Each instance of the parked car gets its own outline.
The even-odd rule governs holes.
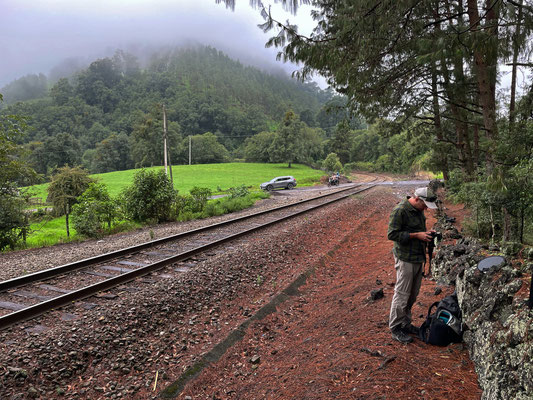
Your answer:
[[[260,185],[261,189],[270,191],[272,190],[281,188],[286,189],[290,189],[294,188],[297,184],[296,180],[291,176],[280,176],[273,179]]]

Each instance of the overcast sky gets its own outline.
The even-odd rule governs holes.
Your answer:
[[[258,9],[250,8],[248,0],[237,0],[234,13],[223,4],[216,4],[214,0],[0,0],[0,25],[1,29],[0,52],[0,87],[27,74],[41,72],[47,75],[51,69],[68,58],[80,58],[89,63],[100,57],[111,56],[117,48],[137,52],[143,48],[163,46],[192,42],[214,46],[233,57],[237,56],[245,63],[249,63],[269,69],[273,67],[281,68],[289,73],[295,70],[296,66],[275,61],[276,49],[266,49],[264,45],[273,32],[264,34],[256,25],[263,22]],[[276,18],[284,21],[288,18],[299,25],[300,32],[308,34],[314,25],[309,13],[311,8],[302,7],[296,17],[284,12],[280,5],[274,4],[272,10]]]

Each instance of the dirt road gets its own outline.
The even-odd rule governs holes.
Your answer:
[[[275,312],[251,324],[243,339],[227,350],[219,361],[204,369],[199,376],[187,384],[177,398],[183,399],[477,399],[481,396],[473,366],[461,344],[442,348],[427,345],[418,340],[406,346],[391,339],[387,326],[389,308],[395,281],[390,243],[385,239],[390,210],[410,189],[392,186],[379,188],[343,204],[326,224],[332,235],[343,235],[330,251],[314,267],[314,272],[296,294],[277,307]],[[445,287],[440,295],[435,295],[435,282],[424,278],[418,303],[414,307],[415,324],[420,325],[429,305],[454,290]],[[373,301],[369,299],[371,291],[380,288],[384,290],[384,298]],[[305,250],[296,257],[306,257]],[[430,217],[428,223],[435,223]]]

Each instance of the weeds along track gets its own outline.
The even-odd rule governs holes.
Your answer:
[[[0,283],[0,330],[66,305],[95,296],[110,298],[117,297],[111,293],[102,293],[107,290],[130,282],[125,290],[136,290],[135,285],[146,285],[161,279],[167,279],[183,273],[192,268],[199,262],[224,251],[221,245],[243,237],[251,233],[271,225],[341,200],[374,187],[375,182],[364,185],[354,185],[301,201],[229,220],[138,245],[12,279]],[[86,300],[83,307],[90,309],[92,304]]]

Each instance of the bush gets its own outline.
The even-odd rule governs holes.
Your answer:
[[[242,197],[236,197],[232,198],[230,196],[214,200],[208,203],[203,212],[201,216],[205,218],[213,216],[217,216],[234,212],[242,210],[251,206],[254,204],[256,198],[264,198],[264,196],[249,195]]]
[[[349,171],[358,170],[363,171],[374,172],[377,170],[372,162],[368,162],[358,161],[360,162],[356,162],[350,163],[345,165],[345,172],[349,167]]]
[[[80,234],[90,237],[101,237],[105,230],[105,225],[110,230],[113,222],[118,215],[118,208],[115,202],[110,197],[104,184],[91,183],[89,187],[82,195],[78,197],[77,202],[72,209],[72,218],[75,229]]]
[[[127,216],[133,220],[139,222],[145,222],[152,219],[158,222],[171,220],[173,204],[176,198],[177,194],[164,170],[154,171],[150,171],[142,169],[135,175],[133,184],[122,191],[121,195],[122,205]]]
[[[190,194],[192,197],[194,202],[192,212],[201,212],[204,208],[207,203],[209,196],[211,196],[211,190],[207,188],[194,187],[190,190]]]
[[[462,170],[458,169],[453,169],[450,173],[449,179],[446,183],[446,186],[448,193],[454,196],[458,196],[463,186],[467,180],[467,176]]]
[[[339,158],[336,153],[329,153],[326,158],[323,162],[322,167],[327,173],[331,173],[336,171],[340,171],[342,169],[342,165]]]
[[[228,190],[230,199],[231,198],[235,198],[248,196],[250,192],[249,192],[248,188],[244,185],[241,185],[241,186],[234,188],[233,187]]]
[[[23,210],[24,210],[25,202],[23,198],[14,190],[10,193],[6,189],[4,192],[8,192],[0,194],[0,252],[9,247],[9,248],[14,249],[18,241],[28,232],[29,226]]]

